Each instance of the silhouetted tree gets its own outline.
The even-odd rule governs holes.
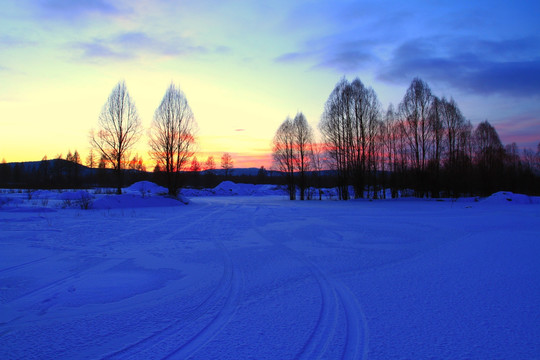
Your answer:
[[[131,160],[128,165],[128,168],[132,170],[135,170],[143,172],[146,171],[146,168],[144,164],[143,158],[137,154],[131,159]]]
[[[98,166],[99,169],[106,169],[108,167],[107,164],[107,159],[103,156],[101,156]]]
[[[310,169],[311,163],[311,154],[313,139],[313,131],[311,127],[304,116],[300,111],[295,117],[292,123],[293,127],[293,160],[299,177],[298,185],[300,192],[300,200],[305,200],[305,193],[308,186],[307,177],[307,173]]]
[[[267,172],[264,166],[261,166],[258,171],[257,176],[257,183],[260,184],[265,184],[266,179],[267,175]]]
[[[293,120],[289,117],[287,117],[280,126],[276,132],[273,139],[273,155],[274,163],[277,169],[285,174],[290,200],[296,200],[296,190],[294,178],[295,160],[294,147],[295,141]]]
[[[91,144],[113,167],[116,173],[117,183],[117,193],[121,195],[121,190],[123,183],[123,169],[129,151],[134,145],[139,138],[141,133],[141,125],[139,116],[134,103],[129,94],[126,86],[124,82],[120,82],[115,87],[109,97],[102,110],[98,120],[99,128],[97,132],[92,131],[90,137]]]
[[[81,159],[79,154],[77,150],[75,150],[75,151],[72,158],[72,162],[79,165],[81,164]]]
[[[370,178],[372,182],[376,181],[377,159],[379,155],[377,149],[380,144],[378,140],[380,125],[380,104],[373,88],[366,88],[362,82],[357,78],[350,84],[346,79],[342,79],[335,87],[328,99],[319,126],[323,137],[323,141],[328,147],[328,154],[337,172],[339,198],[345,200],[350,197],[348,187],[351,182],[355,191],[355,197],[363,197],[365,186]]]
[[[494,127],[486,120],[478,125],[474,132],[475,148],[475,161],[478,167],[480,174],[480,180],[482,185],[481,190],[482,194],[487,195],[491,194],[496,189],[498,181],[502,175],[502,171],[504,151],[502,144]]]
[[[212,156],[208,156],[207,159],[204,164],[204,168],[205,172],[204,177],[204,186],[208,187],[215,186],[216,177],[215,170],[216,166],[215,164],[214,157]]]
[[[205,170],[208,172],[213,172],[215,169],[215,163],[214,158],[213,156],[209,156],[205,162],[204,166],[204,170]]]
[[[431,143],[429,149],[427,169],[429,185],[429,189],[431,193],[431,197],[436,198],[440,197],[440,171],[443,146],[444,127],[443,120],[443,112],[444,104],[442,100],[435,96],[432,96],[431,104],[428,115],[428,126],[430,134]]]
[[[97,163],[97,162],[93,149],[90,149],[90,151],[87,158],[86,159],[86,163],[87,167],[92,168],[96,167]]]
[[[390,104],[385,114],[383,123],[381,127],[381,136],[383,144],[382,154],[386,157],[382,161],[382,175],[384,179],[386,179],[386,175],[385,171],[389,171],[388,182],[391,192],[391,197],[395,199],[398,195],[398,181],[402,172],[400,159],[401,159],[400,149],[401,131],[400,126],[394,106]]]
[[[322,200],[322,177],[321,173],[324,168],[325,159],[324,154],[325,149],[323,144],[312,142],[311,147],[310,154],[311,158],[310,162],[313,170],[312,175],[312,180],[318,190],[319,196],[319,200]]]
[[[399,106],[399,110],[404,122],[404,128],[410,151],[413,169],[415,174],[415,187],[417,196],[423,196],[426,188],[426,184],[425,173],[429,159],[429,155],[432,137],[429,124],[429,116],[431,105],[433,98],[431,91],[427,83],[418,78],[414,78]]]
[[[7,185],[11,180],[11,166],[7,163],[5,158],[3,158],[1,163],[0,164],[0,183],[5,184]]]
[[[201,167],[197,159],[197,157],[193,157],[190,167],[190,171],[195,172],[199,172],[201,169]]]
[[[346,79],[342,79],[335,87],[326,102],[323,114],[319,123],[319,128],[323,138],[323,142],[327,147],[327,152],[332,166],[336,171],[337,185],[339,199],[345,200],[349,199],[349,193],[350,165],[349,161],[354,151],[352,148],[351,130],[352,130],[350,109],[351,97],[350,85]]]
[[[194,156],[191,161],[189,169],[191,176],[192,181],[194,184],[198,184],[200,174],[201,166],[199,162],[198,161],[196,156]]]
[[[227,152],[223,154],[221,158],[221,166],[225,171],[225,177],[228,178],[232,168],[233,170],[233,162],[232,157],[230,153]]]
[[[195,141],[195,134],[197,127],[193,113],[183,92],[173,84],[171,84],[165,94],[160,105],[155,113],[150,132],[150,140],[151,154],[165,170],[167,181],[167,187],[170,195],[177,196],[180,185],[180,171],[183,170],[194,153]]]

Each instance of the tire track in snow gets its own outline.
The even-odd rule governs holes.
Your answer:
[[[305,262],[300,257],[295,256],[301,261],[308,266],[311,272],[315,277],[319,287],[322,302],[318,320],[314,330],[303,347],[294,358],[307,359],[321,358],[328,349],[336,331],[339,313],[338,298],[336,291],[332,288],[330,283],[326,277],[316,268]]]
[[[207,204],[202,207],[187,213],[181,212],[176,216],[171,217],[167,217],[163,220],[157,221],[152,219],[151,223],[145,226],[135,226],[134,230],[123,232],[116,236],[113,240],[105,239],[109,243],[116,242],[120,239],[131,238],[134,236],[139,236],[143,232],[147,231],[151,232],[153,229],[165,227],[166,224],[172,224],[179,219],[188,217],[189,218],[197,216],[197,214],[205,212],[210,205]],[[207,218],[213,215],[217,212],[216,211],[208,213],[201,217],[200,217],[194,222],[189,223],[179,229],[184,230],[197,224],[198,224]],[[160,240],[165,237],[169,238],[181,231],[174,231],[173,233],[169,233],[159,238]]]
[[[165,359],[188,359],[213,339],[232,319],[238,310],[240,303],[240,298],[243,286],[243,278],[240,272],[234,266],[231,255],[220,237],[224,235],[222,232],[213,234],[212,238],[221,249],[225,260],[225,266],[228,270],[228,277],[227,281],[229,286],[225,304],[214,318],[198,333],[187,342],[166,356]],[[223,216],[241,207],[237,205],[234,209],[230,209],[227,203],[223,211]],[[221,229],[232,229],[232,226],[226,226],[222,223]],[[231,234],[226,234],[230,239]]]
[[[230,322],[237,311],[239,306],[238,300],[240,296],[242,285],[242,280],[240,274],[234,269],[230,255],[228,251],[223,245],[223,251],[228,254],[227,258],[229,262],[228,268],[229,268],[227,281],[229,286],[227,292],[226,301],[223,307],[215,317],[199,332],[187,342],[177,349],[167,355],[164,359],[187,359],[208,343]]]
[[[74,272],[68,275],[55,280],[54,281],[39,287],[31,290],[16,297],[9,301],[15,301],[21,299],[30,295],[34,295],[38,293],[46,292],[55,288],[63,285],[69,283],[70,279],[78,278],[82,274],[90,271],[90,270],[94,271],[97,269],[106,269],[114,266],[119,264],[125,260],[123,259],[105,259],[91,266],[79,271]]]
[[[217,287],[198,305],[192,310],[190,310],[188,316],[183,318],[174,320],[171,324],[155,332],[151,335],[102,358],[103,359],[120,359],[131,358],[136,355],[141,356],[146,352],[151,353],[155,350],[159,353],[162,348],[168,348],[170,343],[174,341],[174,337],[183,330],[194,323],[214,308],[221,298],[225,297],[231,286],[230,282],[231,272],[228,268],[225,268],[222,276]],[[159,346],[161,349],[155,349]]]
[[[301,359],[319,359],[324,356],[332,341],[337,329],[340,306],[343,310],[347,324],[345,344],[342,356],[343,359],[367,359],[368,348],[367,323],[361,307],[353,293],[342,283],[329,277],[303,254],[264,234],[258,227],[253,216],[253,226],[259,234],[277,246],[290,253],[309,268],[316,280],[321,294],[321,308],[316,326],[305,344],[295,357]],[[273,216],[274,211],[269,209]]]
[[[205,345],[227,325],[237,311],[239,304],[238,300],[241,292],[243,279],[235,269],[229,252],[216,233],[212,233],[210,237],[217,247],[221,249],[224,259],[224,271],[218,285],[206,299],[193,310],[189,314],[187,318],[177,319],[164,328],[137,342],[104,357],[102,359],[121,358],[130,358],[134,356],[140,357],[148,352],[148,357],[158,355],[161,359],[172,358],[185,359],[191,356]],[[204,327],[188,340],[178,347],[177,343],[182,336],[182,331],[197,322],[207,314],[214,311],[214,308],[221,302],[225,303]],[[201,223],[207,218],[219,213],[225,214],[228,206],[224,209],[220,208],[199,219],[196,223]],[[167,234],[163,238],[171,238],[173,234]],[[192,223],[188,227],[196,225]]]
[[[356,297],[351,291],[351,290],[339,281],[335,281],[334,284],[335,288],[338,293],[346,314],[347,326],[347,335],[345,347],[342,357],[344,359],[367,359],[368,355],[368,340],[367,321],[361,307]]]

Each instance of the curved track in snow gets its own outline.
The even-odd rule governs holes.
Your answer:
[[[230,253],[223,243],[219,233],[212,227],[210,232],[206,233],[204,223],[209,218],[216,221],[227,212],[226,208],[220,208],[198,218],[195,222],[167,234],[159,240],[169,239],[180,233],[185,232],[188,228],[192,230],[197,228],[203,233],[199,236],[207,236],[221,252],[223,259],[223,273],[216,288],[196,307],[188,311],[186,316],[175,320],[165,327],[156,331],[151,335],[112,353],[104,357],[104,359],[127,359],[137,357],[168,359],[187,359],[210,341],[232,319],[238,307],[242,284],[242,276],[234,266]],[[201,329],[186,341],[182,331],[191,326],[197,326],[199,322],[205,324]]]
[[[303,254],[290,248],[284,242],[282,237],[280,242],[275,237],[264,233],[257,227],[256,210],[252,219],[253,226],[258,233],[278,247],[284,252],[290,253],[292,256],[306,265],[317,282],[321,297],[321,306],[316,325],[308,340],[294,358],[301,359],[319,359],[324,357],[327,351],[331,346],[338,329],[340,311],[342,311],[347,323],[346,338],[342,359],[367,359],[367,323],[361,307],[355,296],[345,285],[329,276]],[[273,216],[274,220],[279,218],[271,212],[263,216],[267,218]]]

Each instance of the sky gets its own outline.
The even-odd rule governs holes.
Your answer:
[[[375,90],[383,107],[400,102],[412,79],[418,76],[428,83],[435,95],[455,98],[465,117],[475,125],[486,119],[495,126],[504,144],[515,142],[521,147],[535,148],[540,140],[540,2],[536,1],[298,1],[122,0],[6,0],[0,6],[0,158],[9,162],[38,160],[77,150],[85,158],[90,148],[88,134],[97,124],[99,113],[115,85],[123,80],[136,104],[144,129],[150,128],[154,112],[171,82],[177,84],[186,95],[198,124],[198,159],[202,162],[210,155],[218,159],[225,151],[232,154],[235,167],[271,167],[271,139],[284,118],[302,111],[313,128],[317,128],[326,101],[337,82],[344,76],[351,80],[356,77]],[[147,167],[154,166],[148,155],[148,139],[143,135],[134,152],[146,158]]]

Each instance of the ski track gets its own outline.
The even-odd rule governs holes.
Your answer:
[[[44,315],[50,307],[55,305],[53,301],[58,293],[64,288],[70,285],[73,279],[76,279],[87,273],[98,271],[103,271],[120,264],[127,258],[114,256],[100,261],[98,263],[85,267],[78,271],[74,271],[65,276],[43,285],[26,292],[10,300],[10,302],[18,301],[28,297],[43,294],[46,299],[41,299],[33,304],[40,308],[39,315]],[[146,230],[150,232],[158,226],[177,220],[186,214],[180,214],[180,215],[147,226],[112,238],[116,246],[123,244],[117,241],[123,237],[128,239],[136,233],[140,233]],[[209,217],[213,216],[222,210],[218,209],[203,216],[198,218],[196,221],[180,227],[162,236],[157,240],[167,240],[184,231],[203,222]],[[38,264],[48,259],[55,258],[60,259],[65,258],[69,258],[69,255],[61,254],[42,258],[31,261],[0,270],[0,273],[13,271]],[[204,211],[210,205],[206,205],[190,214],[190,215],[199,213]],[[19,317],[2,324],[9,327],[13,321],[20,321],[21,317]],[[111,238],[101,242],[100,247],[111,243]],[[21,322],[17,327],[21,326],[25,322]],[[33,305],[28,305],[30,309]],[[128,253],[128,250],[123,251]]]
[[[306,265],[315,278],[319,287],[322,302],[317,323],[309,338],[294,358],[301,359],[322,359],[331,344],[338,326],[340,306],[342,307],[347,321],[345,345],[341,359],[366,359],[368,351],[367,321],[361,307],[354,294],[341,282],[330,277],[319,267],[312,262],[304,255],[277,241],[274,237],[270,237],[263,233],[256,224],[255,213],[260,209],[257,207],[252,218],[253,226],[259,234]],[[271,208],[270,213],[277,218]]]
[[[20,264],[9,267],[2,269],[0,269],[0,273],[2,273],[9,272],[14,270],[18,270],[27,266],[30,265],[36,264],[44,261],[47,259],[48,259],[52,256],[47,256],[49,257],[45,257],[37,259]]]
[[[225,295],[226,301],[223,307],[210,323],[186,343],[167,355],[164,359],[188,359],[213,339],[231,320],[237,312],[239,305],[239,300],[242,287],[242,280],[240,275],[234,268],[232,264],[232,260],[229,253],[223,245],[223,250],[227,255],[228,264],[227,279],[228,285],[227,294]]]
[[[125,260],[123,259],[108,259],[100,262],[92,266],[87,267],[80,271],[73,272],[67,276],[61,278],[47,284],[34,289],[19,296],[11,300],[12,301],[18,300],[22,298],[40,293],[44,293],[55,288],[62,286],[68,283],[70,279],[81,277],[79,276],[90,271],[101,270],[107,269],[111,267],[119,264]]]
[[[229,322],[237,311],[239,304],[239,299],[243,283],[242,277],[234,267],[231,255],[217,233],[213,233],[208,236],[222,252],[224,265],[224,271],[219,284],[208,297],[185,317],[181,319],[177,319],[164,328],[137,342],[104,357],[102,359],[124,359],[131,358],[136,355],[139,357],[144,354],[148,354],[148,357],[157,357],[163,359],[187,359],[211,341]],[[186,342],[178,346],[177,338],[182,336],[182,330],[196,323],[207,314],[216,312],[215,316],[198,332]],[[227,206],[223,208],[219,208],[186,227],[191,227],[199,224],[209,217],[215,217],[219,212],[223,216],[229,211]],[[170,238],[180,231],[185,231],[185,227],[182,229],[166,235],[162,238]],[[221,302],[225,302],[223,306],[216,311],[215,309]]]

